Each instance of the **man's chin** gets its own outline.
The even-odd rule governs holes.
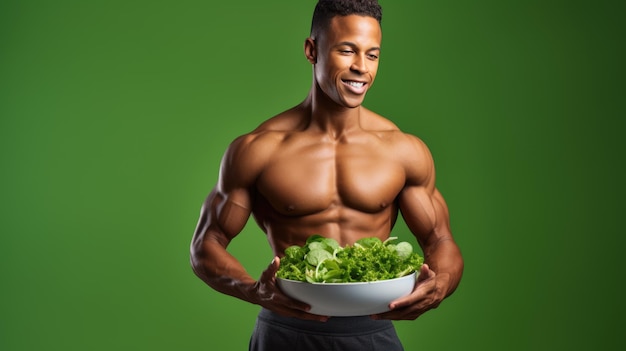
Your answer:
[[[356,98],[344,98],[341,102],[342,105],[347,108],[356,108],[361,106],[364,100],[364,94],[362,97]]]

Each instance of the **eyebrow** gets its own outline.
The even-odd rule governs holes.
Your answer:
[[[337,44],[334,46],[349,46],[355,48],[358,46],[355,43],[347,41],[345,41]],[[369,51],[374,50],[381,51],[381,48],[379,47],[372,47],[366,50]]]

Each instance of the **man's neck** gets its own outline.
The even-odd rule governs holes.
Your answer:
[[[351,108],[339,105],[327,97],[323,92],[319,92],[313,89],[301,105],[310,112],[310,117],[309,128],[314,128],[320,131],[328,134],[331,139],[338,139],[353,130],[360,128],[361,106]]]

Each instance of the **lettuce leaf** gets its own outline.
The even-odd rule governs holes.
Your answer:
[[[393,237],[383,241],[375,237],[361,239],[351,245],[342,248],[335,240],[317,235],[311,235],[303,246],[291,246],[285,250],[285,255],[281,260],[280,267],[277,273],[277,277],[285,279],[315,283],[342,283],[375,281],[398,278],[418,271],[423,263],[423,258],[417,253],[413,251],[413,246],[407,242],[394,243],[397,238]]]

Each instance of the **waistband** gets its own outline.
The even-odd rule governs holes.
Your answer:
[[[262,308],[258,316],[258,320],[306,333],[342,335],[353,335],[368,334],[394,328],[393,323],[389,320],[372,320],[369,316],[347,317],[331,317],[325,322],[313,321],[281,316],[269,310]]]

